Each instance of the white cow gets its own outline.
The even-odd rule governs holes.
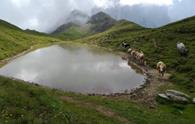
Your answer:
[[[166,64],[163,62],[161,61],[157,63],[157,67],[156,67],[159,72],[163,78],[165,71],[166,73]]]
[[[180,42],[177,43],[177,48],[178,52],[182,55],[187,55],[188,54],[188,50],[185,46],[184,43],[180,43],[182,42],[178,43]]]

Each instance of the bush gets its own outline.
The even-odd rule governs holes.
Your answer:
[[[185,65],[181,65],[179,66],[175,69],[179,72],[190,72],[194,69],[190,66]]]

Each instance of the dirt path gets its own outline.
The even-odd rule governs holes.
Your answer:
[[[144,87],[140,89],[135,90],[130,96],[130,100],[131,99],[137,102],[141,103],[150,107],[150,108],[154,108],[156,104],[156,99],[155,101],[156,96],[160,93],[159,88],[163,86],[163,85],[167,85],[171,84],[168,80],[170,76],[170,74],[165,74],[165,76],[163,77],[159,76],[159,75],[157,71],[153,69],[149,69],[147,72],[148,78],[146,83]]]
[[[115,118],[121,122],[123,124],[134,124],[131,122],[127,119],[118,115],[118,114],[114,112],[108,108],[103,107],[105,106],[97,105],[97,104],[84,101],[80,101],[72,98],[72,97],[67,96],[63,96],[62,99],[63,100],[67,102],[69,102],[75,104],[76,106],[89,108],[94,109],[98,112],[102,114],[107,117],[114,118]]]
[[[120,53],[120,55],[124,58],[122,59],[131,60],[128,63],[128,64],[139,72],[140,72],[144,73],[147,77],[146,83],[143,86],[143,87],[136,89],[129,94],[123,94],[116,97],[123,98],[127,98],[136,102],[141,103],[151,108],[154,108],[156,104],[156,100],[155,99],[158,94],[159,92],[160,94],[159,88],[163,86],[164,85],[170,85],[171,83],[170,81],[169,83],[170,74],[167,73],[163,76],[165,77],[161,77],[156,69],[153,69],[147,66],[140,65],[135,62],[128,57],[130,56],[125,53]]]

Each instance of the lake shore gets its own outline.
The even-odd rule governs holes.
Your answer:
[[[168,77],[171,75],[167,74],[166,75],[164,79],[160,79],[158,73],[153,69],[147,66],[140,65],[135,62],[132,60],[130,60],[129,63],[130,64],[135,67],[134,69],[145,75],[146,75],[146,83],[141,86],[127,92],[121,93],[117,93],[105,95],[96,94],[94,93],[90,94],[86,94],[84,95],[95,96],[105,96],[110,97],[129,98],[135,101],[142,103],[153,104],[151,105],[155,104],[155,97],[159,92],[158,93],[158,88],[162,86],[163,84],[167,84]],[[57,42],[59,43],[45,44],[33,46],[29,49],[17,55],[6,59],[1,61],[2,64],[0,65],[4,65],[17,58],[30,52],[39,48],[41,48],[53,45],[60,45],[67,44],[74,45],[72,44],[79,45],[83,45],[89,47],[95,47],[100,48],[106,50],[110,52],[114,52],[114,53],[119,55],[124,59],[129,59],[129,55],[127,53],[119,51],[115,51],[111,49],[109,49],[95,45],[86,44],[80,43],[66,42]],[[165,83],[162,83],[163,82]],[[149,94],[151,95],[148,95]],[[146,100],[147,99],[149,100]]]

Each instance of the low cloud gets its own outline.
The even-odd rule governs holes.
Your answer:
[[[126,19],[148,27],[157,27],[187,17],[195,15],[195,0],[160,0],[156,1],[152,0],[81,0],[24,0],[0,0],[0,19],[6,20],[24,29],[28,28],[33,29],[44,32],[48,32],[55,29],[58,26],[66,22],[66,19],[72,10],[79,10],[85,13],[89,16],[99,11],[104,11],[117,19]]]

